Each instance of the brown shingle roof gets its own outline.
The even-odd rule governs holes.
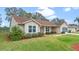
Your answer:
[[[27,18],[25,18],[18,16],[13,16],[14,20],[19,24],[23,24],[28,21],[31,20],[33,20],[38,23],[42,26],[56,26],[56,25],[49,21],[45,20],[39,20],[41,19],[36,20]]]
[[[22,23],[29,20],[29,19],[19,16],[12,16],[17,23],[20,24],[24,24]]]
[[[45,20],[35,20],[38,22],[43,26],[56,26],[56,25],[49,21]]]

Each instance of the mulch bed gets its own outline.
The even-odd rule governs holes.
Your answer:
[[[72,47],[75,51],[79,51],[79,43],[75,43],[77,44],[73,44]]]

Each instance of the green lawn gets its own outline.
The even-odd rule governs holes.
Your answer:
[[[34,38],[28,39],[17,41],[8,41],[10,42],[6,41],[6,37],[5,33],[0,33],[0,50],[6,51],[4,50],[8,51],[6,50],[13,51],[70,51],[71,50],[72,51],[73,50],[71,46],[76,43],[79,43],[79,36],[77,35],[69,35],[57,36],[51,35],[47,35],[43,37]]]

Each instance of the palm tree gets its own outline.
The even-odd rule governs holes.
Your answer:
[[[17,8],[16,7],[13,7],[9,8],[5,8],[6,15],[6,19],[4,20],[6,20],[10,23],[9,28],[11,25],[12,14],[13,15],[17,15]]]
[[[79,25],[79,17],[75,17],[77,18],[73,21],[76,22],[78,22],[78,27]]]

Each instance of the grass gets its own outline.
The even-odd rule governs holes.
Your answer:
[[[0,33],[0,50],[3,51],[72,51],[73,50],[71,46],[71,45],[75,43],[79,43],[79,36],[77,35],[67,35],[59,36],[49,35],[42,37],[28,39],[17,41],[8,41],[10,42],[6,41],[6,37],[5,33]]]
[[[67,45],[71,45],[75,43],[79,43],[79,35],[64,35],[66,36],[58,37],[59,40],[63,42],[69,44]]]

